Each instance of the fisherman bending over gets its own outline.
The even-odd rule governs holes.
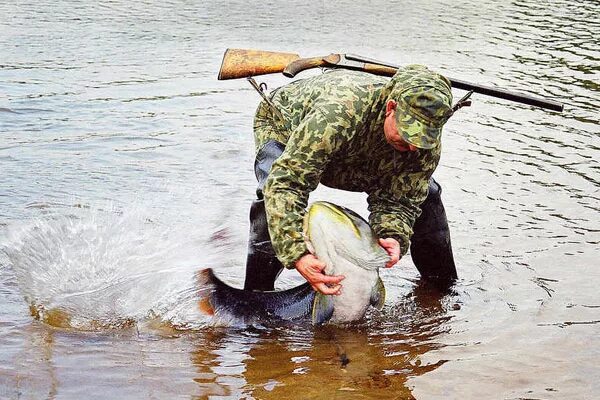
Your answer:
[[[453,113],[451,88],[448,79],[417,64],[400,68],[391,80],[362,72],[338,70],[288,84],[270,93],[271,105],[263,100],[258,107],[254,123],[256,151],[255,171],[258,181],[257,198],[252,205],[250,215],[250,235],[245,284],[247,290],[273,290],[275,280],[283,268],[294,268],[318,291],[324,294],[337,294],[341,288],[342,276],[326,276],[321,272],[325,265],[308,251],[303,236],[303,219],[310,192],[320,183],[333,188],[368,193],[369,222],[380,239],[380,244],[391,257],[385,267],[391,267],[407,252],[410,243],[412,259],[423,278],[448,284],[457,278],[451,247],[448,225],[440,196],[441,188],[432,175],[440,159],[442,126]]]

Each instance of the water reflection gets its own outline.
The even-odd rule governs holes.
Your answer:
[[[4,369],[0,375],[0,398],[38,398],[55,399],[59,393],[60,385],[59,373],[54,361],[56,336],[54,331],[50,329],[40,328],[40,324],[34,323],[23,328],[25,334],[22,347],[18,354],[15,354],[15,363],[14,368]]]
[[[211,330],[204,333],[191,357],[193,363],[197,368],[197,375],[194,379],[202,388],[202,396],[219,396],[250,397],[264,399],[301,398],[375,398],[414,399],[407,381],[412,377],[421,375],[436,369],[446,361],[442,360],[431,363],[423,363],[421,357],[431,350],[442,346],[435,338],[449,329],[445,324],[450,318],[445,311],[448,297],[434,288],[419,284],[399,303],[359,324],[344,326],[313,327],[309,325],[295,325],[272,327],[257,327],[240,331],[223,330],[219,331]]]

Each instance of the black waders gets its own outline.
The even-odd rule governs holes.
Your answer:
[[[282,143],[271,139],[257,153],[254,169],[258,184],[257,193],[257,200],[253,201],[250,211],[250,228],[244,290],[252,290],[267,291],[274,290],[274,282],[284,267],[276,256],[273,248],[268,230],[268,226],[263,195],[263,189],[273,162],[281,155],[285,147]]]
[[[422,212],[415,222],[411,239],[410,251],[412,259],[422,278],[435,284],[441,288],[451,285],[457,278],[457,274],[452,251],[449,228],[444,207],[441,198],[441,186],[432,177],[429,182],[428,196],[421,206]]]

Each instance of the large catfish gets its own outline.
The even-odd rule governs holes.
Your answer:
[[[304,230],[307,244],[310,251],[326,264],[324,273],[328,275],[345,275],[341,295],[323,295],[314,291],[308,283],[287,290],[266,292],[241,290],[231,287],[217,278],[211,269],[200,271],[198,275],[200,287],[200,307],[206,314],[213,314],[221,320],[233,320],[245,323],[279,320],[295,321],[310,318],[314,324],[351,322],[362,318],[370,305],[380,308],[384,305],[385,289],[377,271],[390,259],[384,249],[379,245],[369,224],[356,213],[346,208],[327,202],[315,202],[310,206],[304,221]]]

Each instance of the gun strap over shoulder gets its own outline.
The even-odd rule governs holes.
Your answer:
[[[267,87],[265,83],[258,84],[252,77],[248,77],[247,79],[253,87],[255,89],[268,105],[276,118],[280,120],[278,121],[284,126],[286,125],[284,116],[271,100],[265,93],[266,87]]]

